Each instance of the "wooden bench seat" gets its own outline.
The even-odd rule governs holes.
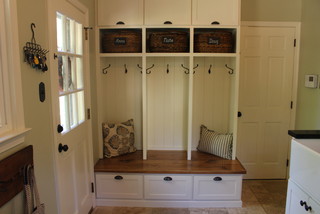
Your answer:
[[[95,172],[111,172],[134,173],[160,173],[183,174],[245,174],[246,170],[238,160],[228,160],[206,153],[196,151],[192,151],[192,160],[187,160],[187,151],[148,151],[148,159],[143,161],[142,155],[142,151],[137,151],[137,152],[117,157],[100,159],[96,164],[94,168]]]

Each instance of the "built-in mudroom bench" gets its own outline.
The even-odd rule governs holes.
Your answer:
[[[96,0],[96,40],[97,120],[100,160],[95,164],[96,193],[97,205],[120,206],[192,207],[238,207],[242,204],[241,199],[242,177],[246,171],[236,157],[238,120],[241,115],[238,109],[240,54],[240,0]]]
[[[241,207],[242,175],[246,173],[245,169],[238,160],[228,160],[212,155],[195,151],[192,152],[192,160],[187,160],[187,153],[183,151],[148,151],[148,160],[142,160],[142,151],[135,151],[137,152],[114,158],[99,160],[95,166],[96,192],[96,202],[98,206],[130,206],[153,207]]]

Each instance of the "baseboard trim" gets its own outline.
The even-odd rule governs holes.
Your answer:
[[[96,205],[99,206],[115,206],[136,207],[159,207],[180,208],[203,208],[224,207],[242,207],[242,202],[241,200],[229,201],[176,201],[154,200],[127,200],[107,199],[96,199]]]

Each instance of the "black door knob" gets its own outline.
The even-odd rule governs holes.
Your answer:
[[[241,117],[242,115],[242,114],[239,110],[238,112],[238,117]]]
[[[61,126],[60,123],[57,127],[57,132],[59,133],[63,132],[63,126]]]
[[[63,145],[60,143],[58,147],[58,150],[60,154],[63,150],[64,152],[68,151],[69,147],[68,149],[68,145]]]

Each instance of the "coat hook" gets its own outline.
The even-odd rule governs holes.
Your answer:
[[[234,73],[234,70],[231,68],[227,66],[229,65],[225,64],[225,67],[230,70],[228,72],[230,75]]]
[[[167,64],[167,68],[166,71],[168,75],[169,72],[169,64]]]
[[[185,69],[184,73],[185,71],[185,74],[189,74],[189,68],[185,67],[182,63],[181,66],[181,67]]]
[[[185,72],[185,74],[189,74],[190,73],[188,68],[184,67],[182,63],[181,66],[182,67],[185,69],[186,69]],[[192,68],[194,69],[198,68],[199,65],[198,64],[194,67]],[[195,72],[193,69],[193,74],[195,74]]]
[[[142,72],[142,67],[138,64],[137,63],[137,67],[141,69],[141,74]]]
[[[124,64],[125,72],[126,74],[128,72],[126,64]]]
[[[208,73],[211,74],[211,70],[212,66],[210,63],[210,66],[208,70]]]
[[[198,63],[193,69],[193,74],[195,74],[195,69],[199,67]]]
[[[146,73],[149,74],[152,72],[150,71],[149,70],[154,67],[154,63],[152,66],[146,69]]]
[[[107,69],[111,67],[111,64],[108,65],[108,66],[102,69],[102,73],[105,74],[107,74]]]
[[[36,25],[33,23],[31,23],[31,28],[32,34],[31,43],[36,43],[34,32],[34,28],[36,28]]]

